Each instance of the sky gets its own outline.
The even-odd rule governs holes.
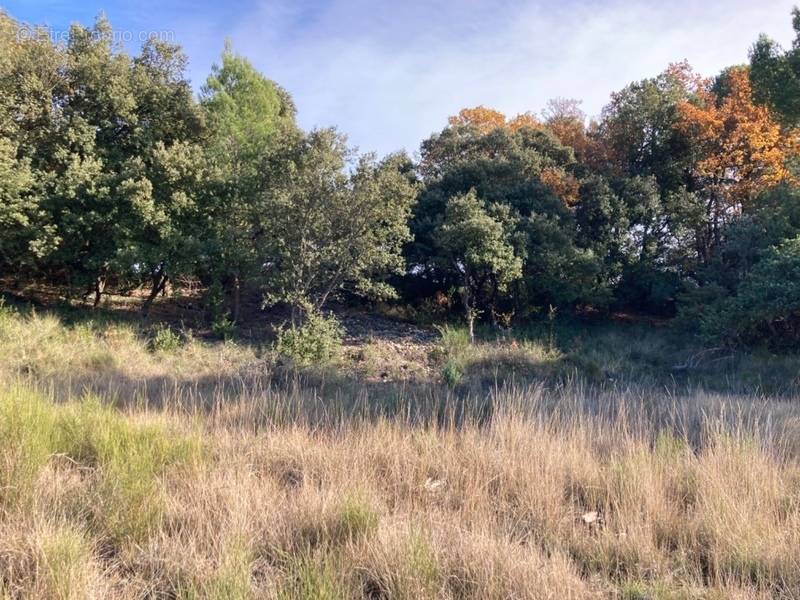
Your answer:
[[[795,0],[465,0],[223,0],[0,0],[0,6],[18,20],[48,26],[58,37],[75,21],[89,25],[97,14],[104,11],[131,52],[137,51],[139,39],[153,33],[182,44],[189,58],[189,76],[198,91],[228,38],[237,52],[247,57],[260,71],[286,88],[297,103],[299,124],[306,129],[336,125],[359,149],[383,154],[404,149],[414,154],[423,138],[445,126],[448,117],[466,106],[487,105],[511,115],[542,109],[551,97],[581,98],[585,113],[597,116],[611,93],[633,81],[658,74],[671,62],[687,59],[702,75],[714,75],[726,66],[747,62],[749,49],[762,32],[788,48],[793,38],[790,13]]]

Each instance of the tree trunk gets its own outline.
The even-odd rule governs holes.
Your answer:
[[[464,308],[468,327],[470,343],[473,344],[475,340],[474,329],[474,324],[476,313],[473,305],[470,284],[472,279],[469,269],[465,267],[463,274],[463,286],[461,290],[462,303]]]
[[[151,290],[142,307],[141,311],[143,316],[147,317],[150,309],[156,297],[165,290],[168,279],[168,276],[160,268],[157,274],[153,275],[152,280],[153,284]]]
[[[106,283],[106,277],[103,275],[99,275],[95,281],[94,288],[94,292],[93,309],[97,309],[99,306],[105,289]]]
[[[470,295],[466,288],[462,296],[462,301],[464,305],[466,320],[467,320],[470,343],[474,345],[475,339],[474,329],[475,313],[471,301]]]
[[[241,283],[238,274],[234,276],[233,287],[233,297],[232,320],[234,323],[238,323],[240,317],[241,305]]]

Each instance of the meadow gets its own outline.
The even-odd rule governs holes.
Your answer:
[[[673,347],[668,330],[645,324],[602,326],[544,323],[501,341],[488,336],[471,346],[460,328],[442,328],[418,348],[371,339],[346,345],[330,365],[302,368],[277,358],[267,345],[240,340],[214,341],[163,325],[146,327],[107,314],[3,307],[0,320],[0,598],[800,598],[800,412],[795,391],[798,358],[754,354],[716,357],[681,370],[698,351]]]

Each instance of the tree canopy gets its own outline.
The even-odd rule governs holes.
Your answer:
[[[462,109],[421,144],[417,161],[402,153],[382,157],[355,152],[336,128],[300,129],[291,95],[227,45],[197,96],[186,75],[187,59],[179,46],[151,38],[133,56],[117,43],[111,25],[102,16],[90,27],[74,25],[63,43],[0,12],[0,269],[4,286],[36,281],[61,288],[66,296],[99,305],[107,294],[138,294],[145,314],[159,295],[187,284],[202,291],[209,318],[223,329],[242,319],[243,304],[291,309],[294,323],[317,315],[332,298],[347,302],[395,301],[424,308],[436,297],[470,322],[524,319],[550,306],[573,311],[625,310],[679,316],[701,331],[734,331],[714,314],[742,315],[738,339],[752,339],[770,330],[794,337],[797,324],[794,291],[780,283],[781,273],[794,273],[800,222],[797,201],[800,41],[786,51],[763,35],[751,49],[750,63],[703,78],[684,61],[613,93],[599,116],[589,120],[576,99],[554,98],[541,111],[523,110],[513,116],[483,105]],[[757,303],[758,289],[774,290],[775,303]],[[800,40],[800,11],[793,11],[793,25]]]

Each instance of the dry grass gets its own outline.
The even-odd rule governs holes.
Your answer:
[[[444,387],[392,389],[379,395],[375,386],[356,391],[335,380],[273,383],[266,373],[240,374],[239,366],[255,359],[245,348],[188,343],[168,353],[150,350],[134,337],[122,343],[113,328],[76,332],[38,316],[36,322],[8,315],[0,329],[3,364],[0,377],[0,597],[17,598],[631,598],[800,598],[800,410],[794,401],[696,392],[682,395],[638,387],[599,389],[575,383],[552,387],[536,384],[496,389],[484,396],[459,397]],[[157,407],[119,395],[142,387],[114,382],[123,376],[168,378]],[[93,381],[94,398],[85,398],[72,386],[58,384],[69,370]],[[215,377],[202,386],[186,376],[195,360],[200,378],[228,368],[235,378]],[[80,354],[105,347],[112,360],[87,365]],[[596,510],[602,518],[587,526],[581,516]]]

